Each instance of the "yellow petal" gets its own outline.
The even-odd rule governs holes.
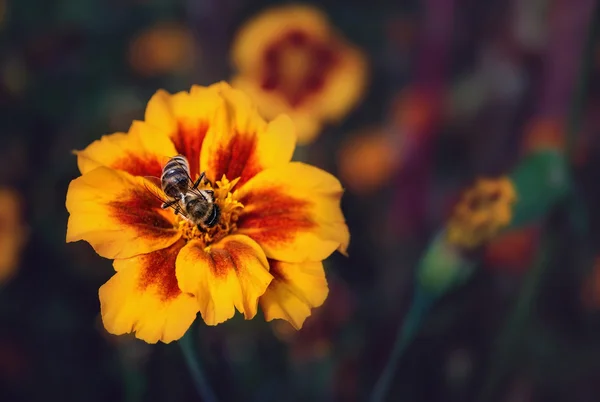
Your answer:
[[[171,106],[171,97],[173,96],[163,89],[159,90],[152,96],[147,105],[145,113],[145,122],[154,126],[168,133],[172,133],[176,131],[178,123],[176,116]]]
[[[348,45],[339,49],[338,61],[333,70],[328,76],[321,92],[311,98],[311,106],[314,110],[319,111],[324,120],[332,122],[338,121],[351,111],[358,102],[363,94],[367,84],[368,68],[365,56],[357,49]]]
[[[248,319],[252,318],[256,315],[258,299],[265,291],[272,279],[268,271],[269,267],[264,253],[258,245],[246,236],[234,235],[226,237],[219,242],[206,249],[200,241],[191,241],[182,250],[177,260],[177,277],[179,285],[183,291],[196,295],[202,317],[207,325],[216,325],[230,319],[235,313],[234,307]]]
[[[124,171],[136,176],[153,176],[160,177],[165,158],[175,155],[176,151],[170,140],[155,129],[142,122],[134,122],[127,134],[119,133],[104,136],[99,140],[95,141],[82,151],[76,151],[78,158],[78,166],[81,173],[85,174],[100,166],[105,166]]]
[[[228,117],[228,125],[221,130],[211,130],[207,135],[202,149],[201,160],[201,170],[206,172],[208,178],[214,181],[221,179],[223,175],[232,180],[239,177],[238,188],[259,172],[267,168],[279,166],[290,161],[295,147],[296,138],[294,125],[288,116],[280,115],[268,124],[261,118],[251,100],[241,91],[232,89],[227,83],[220,83],[209,87],[217,90],[227,103]]]
[[[106,258],[127,258],[168,247],[177,241],[181,235],[174,227],[175,215],[169,211],[163,211],[160,207],[161,201],[148,191],[144,183],[145,179],[105,167],[99,167],[75,179],[70,183],[66,199],[66,206],[70,215],[67,226],[67,242],[84,240],[91,244],[97,253]]]
[[[264,295],[259,300],[266,320],[283,319],[287,321],[296,329],[300,329],[307,317],[311,315],[311,309],[322,305],[326,299],[329,291],[322,262],[288,263],[270,260],[270,271],[274,278]]]
[[[265,170],[258,174],[239,190],[239,201],[245,206],[238,219],[238,232],[247,235],[260,244],[268,258],[289,262],[322,261],[337,249],[345,254],[349,241],[349,232],[339,204],[343,191],[338,179],[320,169],[302,163],[292,162],[281,167]]]
[[[178,153],[186,156],[190,164],[190,172],[193,179],[199,175],[200,157],[204,139],[208,132],[213,129],[218,131],[222,130],[225,117],[225,103],[216,88],[193,86],[190,92],[180,92],[172,95],[162,90],[157,92],[151,99],[148,104],[145,115],[145,122],[156,127],[171,139]]]
[[[197,303],[194,297],[180,291],[175,274],[175,264],[177,256],[184,244],[182,240],[168,248],[132,258],[115,260],[114,265],[117,272],[99,291],[102,319],[107,332],[118,335],[134,332],[136,337],[150,343],[155,343],[160,340],[165,343],[181,338],[195,319],[198,309]]]
[[[260,86],[260,81],[252,77],[239,75],[232,79],[232,85],[248,94],[255,102],[259,107],[261,114],[268,118],[273,118],[284,113],[292,120],[295,130],[298,144],[304,145],[310,143],[316,139],[322,128],[321,118],[310,110],[290,108],[285,100],[276,92],[264,91]]]

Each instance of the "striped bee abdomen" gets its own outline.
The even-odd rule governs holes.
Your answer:
[[[189,164],[186,158],[180,154],[172,158],[165,164],[161,178],[162,189],[168,197],[175,198],[179,198],[181,194],[187,192],[189,185],[190,176],[189,169]]]

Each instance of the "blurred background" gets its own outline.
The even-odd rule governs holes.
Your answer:
[[[453,0],[347,1],[306,2],[322,12],[335,39],[328,51],[335,53],[338,45],[354,48],[356,71],[346,76],[348,86],[360,83],[352,96],[340,90],[322,102],[347,102],[334,117],[309,115],[320,122],[293,157],[334,173],[346,189],[342,205],[352,236],[348,258],[336,253],[325,262],[330,295],[297,332],[284,321],[265,322],[261,314],[249,322],[237,317],[217,327],[200,326],[195,343],[205,375],[218,401],[539,401],[590,402],[600,400],[600,265],[596,266],[600,228],[600,139],[600,52],[598,8],[593,0]],[[98,257],[87,243],[66,244],[65,196],[69,182],[79,175],[72,150],[81,149],[104,134],[127,130],[134,119],[142,119],[147,100],[160,88],[175,92],[241,75],[245,67],[236,64],[231,50],[242,27],[260,13],[289,2],[253,0],[0,0],[0,401],[199,401],[199,396],[177,343],[149,345],[130,336],[115,337],[104,330],[99,315],[98,289],[113,273],[111,261]],[[448,238],[445,231],[478,179],[505,177],[513,184],[517,202],[506,204],[510,219],[469,244]],[[380,400],[372,395],[377,382],[387,384]],[[308,89],[318,92],[319,81]]]

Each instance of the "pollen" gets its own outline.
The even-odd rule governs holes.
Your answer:
[[[208,246],[218,241],[228,235],[236,232],[238,218],[240,213],[244,207],[238,200],[237,190],[233,192],[233,189],[239,180],[239,178],[229,181],[224,174],[222,179],[215,182],[214,189],[209,183],[201,188],[214,191],[214,202],[220,209],[220,215],[218,223],[213,227],[206,229],[200,228],[179,215],[178,216],[178,226],[182,233],[182,237],[187,240],[198,239]]]

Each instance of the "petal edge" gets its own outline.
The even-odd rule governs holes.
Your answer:
[[[264,253],[256,243],[246,236],[238,235],[232,235],[226,237],[219,242],[209,247],[205,247],[200,241],[191,241],[182,250],[177,259],[176,275],[181,289],[196,296],[198,301],[200,312],[207,325],[216,325],[233,317],[235,309],[244,314],[245,319],[251,319],[256,315],[259,297],[264,293],[273,277],[268,271],[269,266]]]

